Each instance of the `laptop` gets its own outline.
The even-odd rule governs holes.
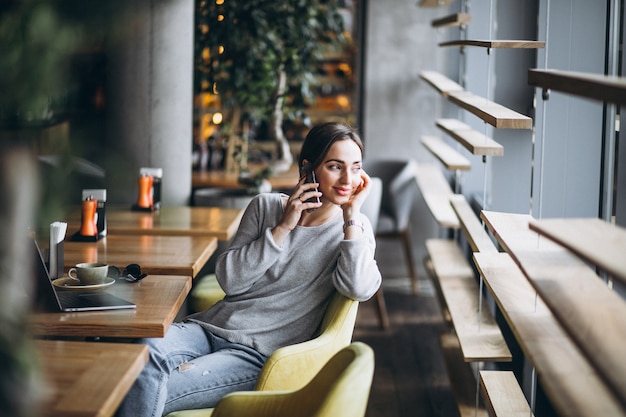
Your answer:
[[[105,292],[97,291],[76,292],[64,291],[57,291],[50,278],[49,272],[37,242],[33,239],[35,249],[34,270],[37,279],[36,286],[35,309],[42,312],[71,312],[128,309],[136,308],[136,304]]]

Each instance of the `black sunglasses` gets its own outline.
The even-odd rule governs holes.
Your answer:
[[[139,264],[134,263],[126,266],[123,270],[119,277],[120,278],[124,279],[129,282],[137,282],[147,276],[147,274],[141,272],[141,268]]]

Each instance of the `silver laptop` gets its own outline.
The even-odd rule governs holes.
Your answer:
[[[37,277],[36,286],[35,310],[45,312],[66,312],[89,311],[105,310],[128,309],[136,308],[136,304],[108,293],[99,291],[83,292],[57,291],[50,278],[49,272],[37,243],[33,238],[34,248],[34,271]]]

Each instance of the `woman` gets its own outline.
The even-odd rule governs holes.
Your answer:
[[[369,191],[370,179],[362,168],[362,143],[356,132],[343,124],[329,123],[312,128],[302,146],[299,162],[303,175],[291,196],[275,193],[259,194],[248,206],[229,249],[220,255],[216,262],[216,276],[227,297],[207,310],[188,317],[184,323],[173,324],[164,338],[143,340],[150,346],[150,360],[127,396],[119,411],[120,416],[160,416],[176,410],[213,407],[228,392],[253,389],[261,369],[269,355],[279,347],[309,340],[317,329],[331,296],[335,290],[352,299],[364,301],[374,295],[382,281],[374,258],[375,242],[369,221],[359,211]],[[317,181],[306,183],[307,170]]]

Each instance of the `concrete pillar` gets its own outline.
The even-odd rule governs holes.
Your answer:
[[[132,204],[137,196],[137,179],[140,166],[163,168],[162,194],[162,205],[187,205],[191,192],[193,89],[193,50],[194,0],[118,0],[119,7],[112,22],[107,47],[107,156],[106,160],[108,199],[111,203]]]

